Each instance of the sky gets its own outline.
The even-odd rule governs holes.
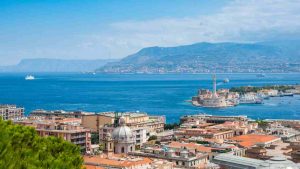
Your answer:
[[[204,42],[249,42],[300,39],[300,0],[146,0],[41,0],[0,0],[0,65],[8,65],[17,64],[21,59],[34,58],[77,59],[104,59],[123,58],[145,47],[156,46],[174,46]]]

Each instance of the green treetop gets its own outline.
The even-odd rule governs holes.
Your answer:
[[[65,141],[61,138],[51,137],[40,137],[36,132],[34,128],[14,124],[10,121],[4,121],[0,119],[0,168],[11,169],[82,169],[83,160],[80,154],[80,149],[75,145],[69,142]]]

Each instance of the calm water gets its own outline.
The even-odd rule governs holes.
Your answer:
[[[284,119],[300,119],[300,96],[271,98],[262,105],[240,105],[236,107],[217,109],[193,107],[191,104],[184,101],[192,98],[196,93],[199,88],[211,88],[211,75],[207,74],[171,75],[108,75],[68,74],[35,74],[37,79],[33,81],[24,81],[25,74],[0,74],[0,103],[15,104],[25,107],[27,113],[35,109],[43,109],[54,110],[58,109],[71,110],[80,110],[101,112],[102,111],[144,111],[154,115],[166,115],[168,122],[174,122],[178,121],[180,116],[188,114],[205,113],[219,115],[246,115],[255,119],[277,118]],[[217,87],[229,88],[233,86],[243,86],[248,85],[259,86],[275,84],[300,84],[300,74],[269,74],[264,78],[257,78],[255,74],[220,74],[216,76],[220,82],[225,78],[229,78],[230,82],[226,84],[221,84]]]

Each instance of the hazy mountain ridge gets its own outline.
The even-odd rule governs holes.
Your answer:
[[[103,66],[107,63],[117,61],[112,59],[86,60],[74,60],[52,59],[42,58],[40,59],[27,59],[21,60],[19,64],[10,66],[0,66],[0,71],[3,72],[80,72],[93,71],[98,68]]]
[[[289,41],[285,42],[280,42],[238,43],[198,43],[189,45],[174,47],[151,47],[143,49],[134,54],[128,56],[116,63],[107,65],[97,70],[101,72],[112,73],[193,73],[216,72],[300,72],[300,45],[299,41]]]

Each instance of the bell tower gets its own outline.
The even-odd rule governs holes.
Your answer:
[[[105,153],[109,153],[114,152],[114,142],[112,138],[110,133],[107,133],[107,134],[104,140],[104,151]]]

